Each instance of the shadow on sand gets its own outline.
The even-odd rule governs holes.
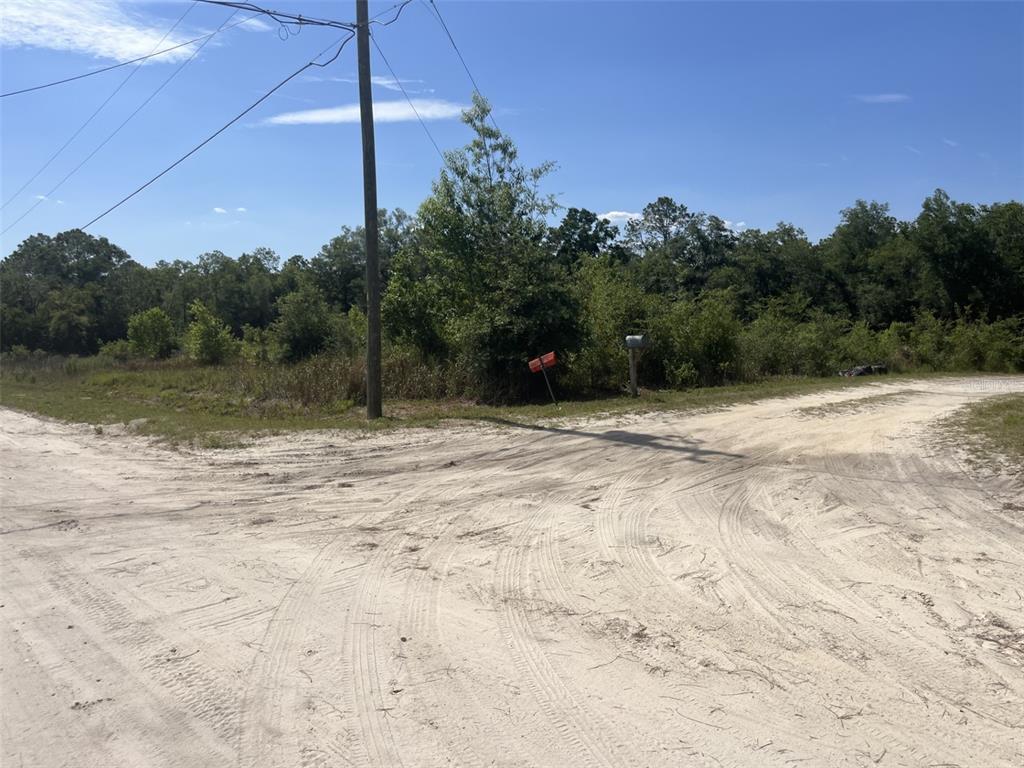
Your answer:
[[[589,431],[562,427],[524,424],[499,417],[488,417],[481,420],[503,426],[551,434],[597,439],[639,448],[643,448],[680,453],[692,462],[703,463],[713,458],[725,458],[736,459],[745,458],[744,454],[731,453],[702,447],[702,441],[682,436],[654,435],[624,430],[610,430],[602,432]]]

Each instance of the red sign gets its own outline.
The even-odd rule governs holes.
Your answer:
[[[555,353],[553,351],[543,355],[538,358],[533,359],[528,362],[531,372],[536,373],[548,368],[553,368],[556,364],[557,361]]]

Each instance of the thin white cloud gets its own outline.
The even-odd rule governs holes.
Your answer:
[[[632,212],[612,210],[604,213],[598,214],[599,218],[607,219],[617,225],[623,225],[630,220],[641,218],[641,214]]]
[[[906,145],[905,147],[908,151],[917,155],[922,155],[923,153],[917,148],[911,145]]]
[[[247,212],[247,208],[243,207],[237,207],[235,210],[236,212],[243,213]]]
[[[745,221],[733,222],[729,220],[722,220],[727,229],[737,232],[747,227]]]
[[[373,109],[375,122],[383,123],[413,121],[417,119],[416,112],[424,120],[440,120],[458,118],[467,106],[442,100],[412,99],[415,110],[405,101],[394,101],[374,102]],[[273,125],[333,124],[344,123],[358,123],[360,119],[360,112],[358,103],[336,107],[299,111],[280,114],[266,119],[263,123]]]
[[[394,91],[401,91],[402,86],[407,86],[411,84],[422,84],[424,80],[402,80],[400,81],[390,77],[380,76],[371,76],[371,80],[372,84]],[[347,82],[354,83],[358,80],[338,78],[338,82]]]
[[[45,195],[41,194],[34,195],[34,199],[39,200],[46,200],[49,198]]]
[[[880,93],[876,94],[860,94],[855,97],[863,103],[874,104],[886,104],[906,102],[911,99],[909,95],[901,93]]]
[[[225,214],[227,213],[226,209],[225,209],[221,207],[215,207],[212,209],[214,213],[221,214]]]
[[[423,85],[426,81],[419,79],[404,79],[397,80],[391,77],[383,76],[371,76],[371,84],[396,92],[400,92],[404,89],[407,94],[427,94],[436,92],[434,88],[416,87]],[[323,82],[357,84],[359,79],[352,77],[307,75],[303,79],[307,82]]]
[[[248,31],[261,32],[274,30],[276,27],[257,17],[254,17],[238,26],[239,28]]]
[[[943,138],[943,143],[950,147],[959,147],[959,142],[953,140],[948,138]]]
[[[112,0],[4,0],[0,30],[0,43],[9,47],[28,46],[81,53],[105,59],[126,60],[149,54],[159,47],[169,47],[188,39],[179,35],[169,35],[160,43],[169,25],[167,21],[156,22],[142,17],[137,10],[144,5],[129,6]],[[153,59],[166,62],[180,60],[191,55],[192,46],[186,46]]]

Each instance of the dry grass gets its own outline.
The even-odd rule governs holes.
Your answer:
[[[1013,394],[986,399],[965,408],[946,421],[947,433],[965,448],[970,462],[976,466],[991,469],[1008,469],[1015,472],[1024,471],[1024,395]]]
[[[96,425],[98,430],[131,423],[133,431],[177,442],[196,441],[211,448],[236,445],[240,437],[252,433],[335,428],[372,429],[432,425],[451,420],[476,420],[524,424],[599,414],[707,409],[774,396],[786,396],[833,389],[853,389],[876,383],[878,379],[778,378],[751,384],[677,391],[643,391],[640,398],[617,397],[513,406],[491,406],[445,396],[445,372],[418,372],[411,368],[392,371],[396,384],[385,388],[385,419],[368,423],[360,406],[363,371],[359,363],[325,356],[292,366],[235,364],[203,367],[180,360],[119,364],[98,358],[81,359],[37,358],[27,361],[4,361],[0,378],[0,404],[62,420]],[[408,391],[404,377],[419,377],[411,391],[424,393],[422,399],[396,398],[395,391]]]

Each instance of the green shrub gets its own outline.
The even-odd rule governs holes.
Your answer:
[[[34,353],[23,345],[13,345],[7,352],[3,353],[3,358],[5,363],[11,363],[26,362],[32,359]]]
[[[792,343],[794,366],[792,372],[797,375],[818,376],[826,376],[835,375],[842,366],[838,349],[839,340],[847,332],[849,325],[845,317],[819,312],[812,313],[809,319],[797,325],[793,332]]]
[[[184,339],[184,349],[189,358],[204,365],[222,363],[232,358],[237,350],[237,344],[226,325],[209,310],[201,300],[195,300],[189,307],[189,313],[192,319],[186,331]]]
[[[910,331],[910,344],[914,360],[915,367],[931,370],[942,370],[947,366],[948,354],[948,330],[946,324],[935,317],[932,313],[922,311],[916,314],[914,323]]]
[[[245,361],[254,364],[263,364],[271,362],[277,358],[278,354],[273,334],[269,329],[259,328],[246,324],[242,327],[243,336],[240,348],[240,354]]]
[[[668,373],[668,381],[672,388],[682,390],[695,388],[700,385],[700,376],[696,367],[690,361],[683,361],[673,368]]]
[[[764,376],[796,374],[797,366],[794,338],[797,324],[782,312],[773,308],[764,312],[742,330],[740,342],[743,378],[750,380]]]
[[[1011,372],[1024,368],[1024,338],[1021,333],[1021,321],[1014,319],[985,323],[981,321],[970,322],[960,316],[948,331],[949,354],[947,363],[949,368],[956,370],[974,370],[998,372]]]
[[[724,291],[710,291],[698,302],[683,300],[673,303],[668,311],[658,318],[653,334],[657,340],[655,350],[662,358],[665,374],[670,384],[681,386],[691,386],[695,383],[705,387],[737,380],[741,377],[740,336],[742,326],[736,314],[731,295]]]
[[[838,367],[843,369],[859,365],[876,363],[880,361],[879,346],[876,334],[870,329],[864,321],[858,321],[851,326],[848,331],[837,339]]]
[[[914,365],[914,358],[910,340],[911,324],[904,322],[893,322],[883,331],[878,334],[878,346],[880,357],[893,372],[900,372],[912,369]]]
[[[172,320],[163,309],[156,307],[131,315],[128,324],[128,340],[135,354],[139,356],[154,359],[162,359],[170,356],[176,344],[176,336]]]
[[[117,362],[126,362],[132,357],[134,352],[133,346],[128,340],[120,339],[102,344],[99,350],[99,355],[103,358]]]
[[[336,313],[331,320],[331,338],[328,346],[332,352],[347,357],[355,357],[365,352],[367,333],[367,317],[358,307],[352,306],[347,313]]]
[[[278,347],[281,359],[290,362],[301,360],[321,352],[327,347],[332,335],[332,315],[321,291],[312,285],[303,285],[297,290],[283,296],[277,301],[278,317],[272,327],[274,339]]]
[[[655,302],[627,279],[622,269],[598,259],[584,260],[576,276],[575,288],[580,307],[583,341],[579,352],[566,359],[568,372],[562,379],[563,386],[578,391],[593,392],[622,390],[628,378],[628,355],[624,345],[624,335],[649,333],[651,315],[655,313]],[[654,383],[650,378],[644,378],[645,383]]]

